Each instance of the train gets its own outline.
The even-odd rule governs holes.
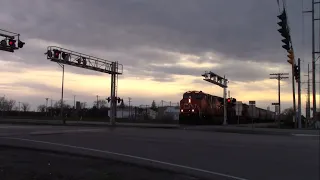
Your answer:
[[[201,91],[188,91],[184,93],[180,102],[180,106],[179,121],[180,124],[189,124],[204,125],[208,124],[215,125],[219,125],[223,124],[224,118],[224,101],[223,97],[208,94]],[[245,124],[255,122],[253,123],[271,122],[275,122],[275,112],[274,112],[257,107],[253,107],[246,104],[242,102],[242,112],[241,116],[237,116],[235,106],[236,98],[228,98],[226,102],[227,118],[227,124]]]

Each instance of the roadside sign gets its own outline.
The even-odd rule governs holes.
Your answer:
[[[275,105],[275,110],[277,116],[279,113],[279,105]]]
[[[257,103],[254,101],[249,101],[249,105],[255,105]]]
[[[279,103],[272,103],[272,105],[279,105]]]
[[[236,112],[236,116],[241,116],[242,114],[242,101],[237,101],[236,104],[235,108]]]

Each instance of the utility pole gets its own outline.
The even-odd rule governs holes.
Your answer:
[[[46,117],[47,115],[47,111],[48,107],[47,109],[48,99],[50,98],[45,98],[46,100],[46,108],[45,113],[46,111]]]
[[[99,99],[98,101],[99,97],[97,94],[96,98],[97,96],[97,102],[96,100],[97,104],[97,108],[99,108],[99,101],[98,103]]]
[[[52,112],[53,114],[53,110],[52,107],[53,103],[52,96],[50,100],[51,100],[51,118],[53,115]]]
[[[306,118],[308,122],[310,119],[310,75],[309,62],[308,64],[308,74],[306,75],[308,79],[307,80],[307,97],[306,112]],[[306,128],[307,126],[307,122],[305,126]]]
[[[298,123],[298,128],[301,129],[301,82],[300,73],[301,71],[300,66],[301,68],[300,63],[301,61],[299,57],[298,60],[298,72],[295,72],[298,74],[296,74],[298,86],[298,119],[297,117]]]
[[[75,99],[76,95],[74,95],[74,109],[76,109],[75,106],[76,106],[76,102]]]
[[[129,117],[131,120],[131,104],[130,106],[131,102],[131,97],[128,97],[129,111]]]
[[[163,108],[163,102],[165,101],[161,100],[161,105]]]
[[[281,95],[280,90],[280,82],[282,79],[286,79],[290,78],[284,75],[289,75],[289,73],[274,73],[269,75],[273,77],[270,77],[270,79],[277,79],[278,81],[278,108],[279,106],[278,111],[279,119],[278,117],[279,128],[280,126],[280,121],[281,107],[281,103],[280,99]]]
[[[314,11],[315,13],[315,7],[314,9],[315,4],[316,4],[320,3],[320,2],[315,2],[315,0],[312,0],[312,10],[310,11],[303,11],[303,13],[311,13],[312,15],[312,82],[313,104],[313,119],[315,120],[317,112],[316,111],[316,89],[315,72],[315,61],[316,63],[315,54],[318,53],[320,52],[315,52],[315,22],[316,20],[320,20],[319,18],[315,18]]]

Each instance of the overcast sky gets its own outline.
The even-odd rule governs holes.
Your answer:
[[[1,52],[0,57],[1,70],[0,93],[21,102],[29,101],[35,109],[37,104],[44,103],[46,96],[58,101],[61,91],[61,68],[55,63],[46,60],[44,53],[47,46],[55,45],[112,61],[119,61],[124,67],[124,74],[119,77],[118,95],[126,100],[131,97],[134,105],[151,104],[152,100],[176,103],[180,101],[183,92],[190,90],[202,90],[211,94],[222,96],[222,89],[202,81],[201,73],[210,70],[221,75],[225,75],[230,81],[229,89],[232,96],[242,101],[256,100],[258,105],[263,108],[271,107],[270,102],[277,102],[277,81],[268,79],[270,73],[286,72],[291,73],[290,67],[286,60],[286,53],[281,47],[281,37],[278,32],[277,17],[279,10],[275,0],[127,0],[3,0],[0,9],[0,28],[20,33],[22,40],[26,42],[25,47],[13,53]],[[96,99],[96,95],[106,98],[110,93],[110,75],[103,74],[66,65],[65,86],[65,97],[68,103],[73,104],[73,98],[76,94],[76,100],[85,101],[91,104]],[[302,58],[303,73],[307,72],[306,68],[311,56],[311,23],[311,15],[304,15],[304,25],[302,19],[302,0],[290,0],[287,5],[289,20],[296,56]],[[282,101],[285,109],[292,104],[292,90],[291,79],[282,82]],[[304,0],[304,10],[310,9],[312,0]],[[304,83],[302,101],[305,106],[305,85]]]

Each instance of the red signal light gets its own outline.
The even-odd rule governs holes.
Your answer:
[[[227,102],[230,103],[231,101],[232,100],[228,99]]]
[[[17,41],[10,39],[8,42],[10,46],[15,47],[15,42]]]

